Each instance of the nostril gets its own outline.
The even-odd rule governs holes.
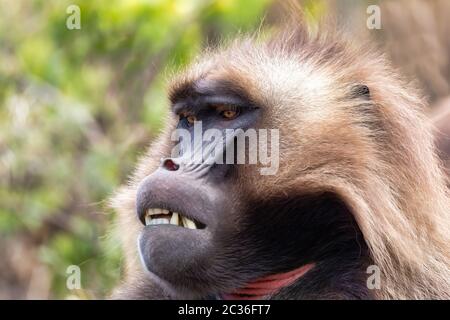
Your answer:
[[[169,171],[177,171],[179,169],[179,165],[174,162],[174,161],[170,159],[165,159],[162,165],[163,167],[164,168]]]

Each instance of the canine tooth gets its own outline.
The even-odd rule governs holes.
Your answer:
[[[179,216],[180,218],[180,226],[185,227],[187,227],[185,220],[185,217],[181,215]]]
[[[149,225],[150,224],[152,219],[151,218],[148,214],[146,217],[145,215],[145,225]]]
[[[185,217],[182,217],[183,222],[184,226],[190,229],[196,229],[195,223],[191,220]]]
[[[178,218],[178,224],[179,226],[183,226],[183,218],[180,214],[176,212],[172,212],[172,216],[176,215]]]
[[[177,225],[179,224],[179,218],[178,213],[173,213],[171,218],[170,220],[170,224]]]

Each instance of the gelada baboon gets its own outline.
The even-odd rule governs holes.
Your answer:
[[[141,160],[129,184],[118,191],[112,203],[119,213],[119,226],[126,255],[126,278],[113,294],[114,298],[159,299],[195,298],[204,299],[393,299],[450,298],[450,206],[446,179],[435,151],[431,130],[423,112],[424,104],[414,88],[400,78],[377,51],[366,45],[358,46],[329,30],[308,31],[303,24],[268,37],[244,37],[219,50],[207,52],[192,66],[171,82],[169,93],[171,112],[164,131]],[[214,164],[202,166],[200,175],[170,156],[174,145],[170,135],[176,127],[192,130],[192,124],[201,119],[204,128],[266,128],[279,130],[279,169],[275,175],[260,175],[259,165]]]

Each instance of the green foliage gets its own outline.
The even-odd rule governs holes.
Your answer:
[[[121,254],[116,235],[108,229],[115,215],[106,208],[105,201],[120,184],[125,182],[139,153],[157,133],[167,106],[165,95],[165,74],[190,62],[203,46],[222,37],[257,27],[271,0],[112,0],[106,1],[78,0],[3,0],[0,4],[0,228],[1,236],[0,251],[5,252],[0,281],[0,297],[66,298],[70,297],[103,298],[121,275]],[[79,265],[82,272],[82,291],[71,292],[66,287],[66,270],[69,265]],[[81,10],[81,30],[66,29],[67,6],[77,4]]]

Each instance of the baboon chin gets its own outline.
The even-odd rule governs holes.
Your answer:
[[[423,113],[424,106],[416,91],[398,76],[379,53],[364,45],[359,48],[328,30],[320,30],[313,34],[303,24],[268,38],[241,38],[225,48],[204,55],[188,69],[172,80],[169,92],[171,115],[162,134],[140,161],[131,182],[117,193],[112,203],[119,213],[119,225],[126,255],[126,276],[123,284],[115,291],[114,298],[163,299],[197,298],[202,299],[324,299],[450,298],[449,201],[445,177],[435,151],[431,131]],[[259,164],[193,163],[185,160],[186,149],[174,156],[171,135],[178,127],[194,135],[194,123],[202,121],[203,130],[216,129],[223,132],[229,129],[279,129],[279,169],[274,175],[261,175]],[[368,286],[369,265],[379,272],[379,286]],[[227,157],[229,141],[222,141],[224,146],[214,157]]]

